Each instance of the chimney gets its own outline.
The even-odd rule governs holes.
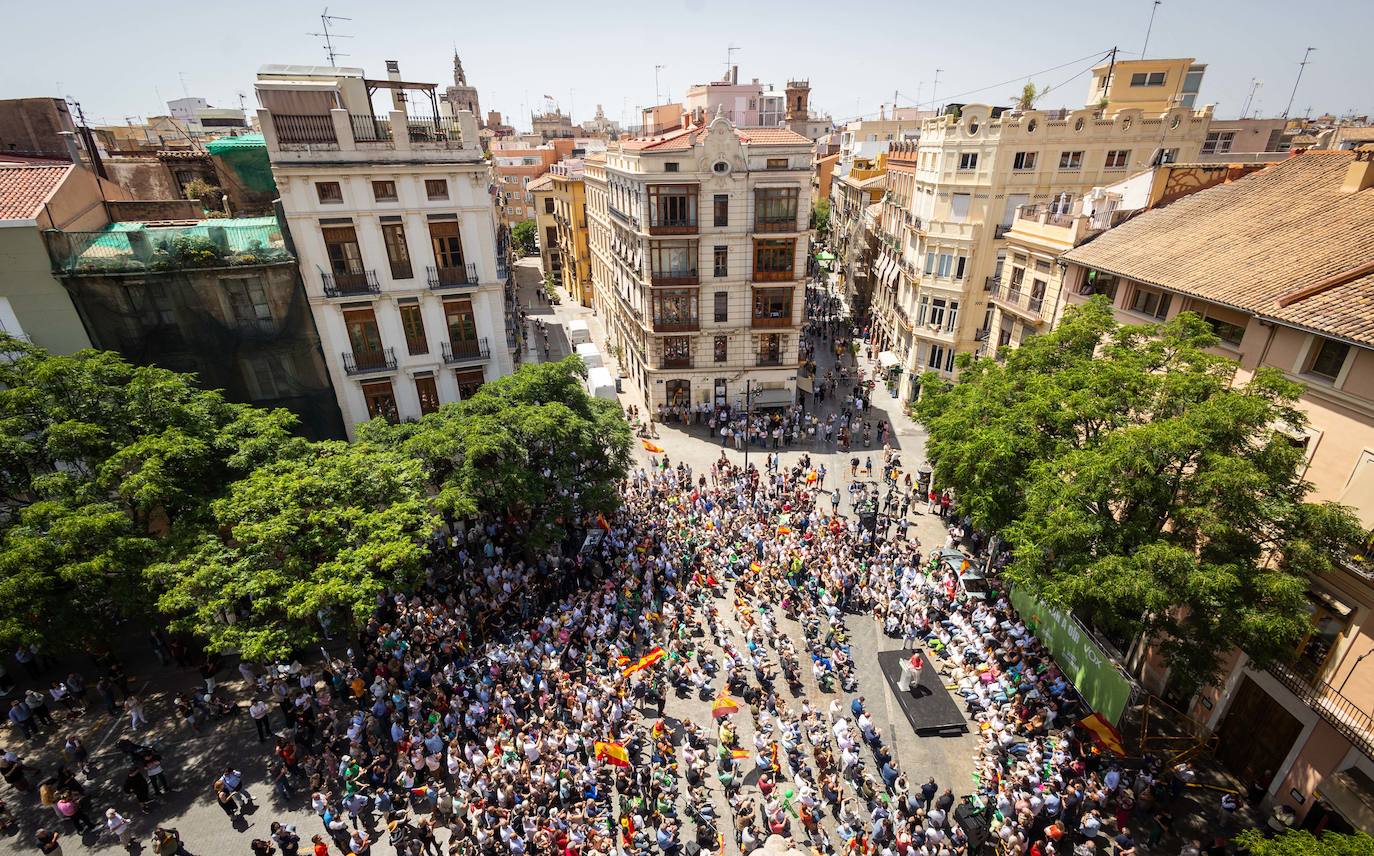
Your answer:
[[[738,65],[731,66],[731,85],[738,85]]]
[[[1374,144],[1366,144],[1358,148],[1345,176],[1341,189],[1341,193],[1356,193],[1364,190],[1374,185]]]
[[[80,165],[83,163],[80,148],[77,142],[75,133],[68,131],[61,131],[58,135],[61,139],[68,157],[72,163]]]
[[[407,112],[405,95],[403,91],[399,89],[392,89],[391,94],[393,105],[393,109],[398,111]],[[387,79],[399,83],[402,79],[399,69],[399,63],[395,60],[386,60]]]

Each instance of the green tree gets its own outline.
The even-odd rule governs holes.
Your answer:
[[[1201,318],[1186,312],[1162,325],[1120,326],[1101,297],[1067,313],[1061,327],[1005,353],[1005,362],[963,360],[959,383],[947,388],[929,374],[916,413],[930,431],[928,452],[937,485],[953,487],[978,526],[999,531],[1015,550],[1006,577],[1116,636],[1143,635],[1161,641],[1174,675],[1185,685],[1215,678],[1220,653],[1240,646],[1262,667],[1291,651],[1306,627],[1306,582],[1357,552],[1364,535],[1349,508],[1303,501],[1311,486],[1296,476],[1303,455],[1275,425],[1302,430],[1306,420],[1295,404],[1303,388],[1270,368],[1257,370],[1245,383],[1235,383],[1235,363],[1208,350],[1219,341]]]
[[[536,222],[532,219],[526,219],[512,226],[511,233],[514,245],[521,256],[531,256],[538,252],[536,229]]]
[[[420,462],[392,450],[368,444],[329,442],[312,445],[304,454],[264,465],[233,485],[212,507],[219,532],[203,536],[182,558],[152,567],[148,576],[165,591],[158,605],[173,618],[172,627],[206,636],[210,651],[236,650],[249,661],[266,662],[320,641],[322,630],[316,615],[320,612],[351,627],[362,626],[375,608],[377,595],[391,587],[408,588],[421,576],[428,545],[438,521],[430,509]]]
[[[630,430],[615,403],[589,397],[582,384],[584,367],[575,355],[560,362],[524,365],[514,374],[483,385],[476,395],[426,416],[417,423],[393,425],[375,419],[362,427],[360,437],[366,441],[391,446],[420,461],[426,470],[438,511],[450,520],[483,512],[500,513],[525,522],[533,549],[565,536],[569,524],[583,515],[614,511],[618,504],[617,482],[625,477],[630,464]]]
[[[111,352],[87,351],[60,357],[10,337],[0,337],[0,644],[37,643],[51,650],[72,650],[108,638],[119,618],[151,614],[156,593],[147,588],[141,574],[148,564],[173,554],[208,524],[208,505],[226,483],[267,460],[297,452],[305,443],[291,434],[296,420],[287,410],[267,411],[225,402],[218,393],[196,389],[193,377],[154,367],[135,367]]]
[[[815,230],[819,236],[824,237],[828,232],[830,221],[830,204],[828,199],[819,199],[814,202],[811,218],[811,228]]]
[[[183,191],[185,196],[188,200],[199,201],[204,209],[211,210],[222,210],[225,193],[220,187],[213,185],[201,178],[197,178],[186,184]]]
[[[1038,91],[1035,85],[1028,81],[1023,87],[1021,94],[1017,99],[1017,109],[1021,111],[1027,111],[1032,109],[1037,98],[1044,95],[1049,90]]]
[[[1328,831],[1319,838],[1306,830],[1289,830],[1276,837],[1268,838],[1260,830],[1250,829],[1240,833],[1235,840],[1244,852],[1257,856],[1374,856],[1374,838],[1362,832],[1346,835]]]

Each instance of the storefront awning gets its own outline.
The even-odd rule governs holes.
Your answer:
[[[890,351],[881,351],[878,356],[878,360],[882,368],[886,369],[890,369],[900,366],[900,361],[896,354]]]
[[[794,393],[785,387],[780,389],[766,389],[758,390],[753,396],[753,408],[783,407],[792,405],[794,398]]]
[[[799,376],[797,379],[797,388],[802,391],[808,393],[812,393],[814,390],[813,378],[809,377]]]

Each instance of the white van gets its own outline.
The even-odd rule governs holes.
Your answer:
[[[597,367],[589,370],[586,382],[589,394],[594,398],[599,398],[612,401],[617,401],[616,382],[610,371],[603,367]]]
[[[604,364],[601,353],[594,343],[587,342],[575,346],[575,351],[588,369],[601,368]]]
[[[580,345],[586,343],[590,343],[592,340],[587,322],[580,320],[573,320],[567,324],[567,334],[569,343],[574,346]]]

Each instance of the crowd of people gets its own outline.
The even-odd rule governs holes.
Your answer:
[[[805,456],[786,466],[777,454],[761,454],[746,468],[725,454],[705,473],[661,455],[625,480],[620,512],[587,527],[600,535],[580,547],[530,551],[517,522],[481,519],[436,548],[426,579],[416,590],[379,596],[374,615],[340,655],[240,670],[253,696],[244,713],[270,754],[267,777],[276,798],[308,803],[319,822],[311,829],[278,822],[250,845],[256,856],[373,852],[483,856],[754,852],[774,833],[816,853],[946,856],[984,852],[1131,856],[1144,828],[1177,794],[1179,775],[1152,766],[1126,774],[1073,727],[1085,712],[1065,678],[999,590],[975,598],[960,586],[960,563],[945,549],[978,546],[944,491],[917,496],[908,476],[899,482],[894,453],[885,449],[880,463],[888,498],[859,478],[860,460],[850,461],[852,509],[871,501],[877,526],[858,514],[842,514],[824,467]],[[857,622],[871,622],[921,656],[966,707],[978,734],[972,782],[940,781],[922,773],[920,755],[902,761],[860,688],[853,638]],[[35,839],[43,852],[59,852],[59,827],[99,828],[80,803],[85,749],[76,742],[64,767],[46,780],[56,817]],[[142,810],[169,786],[157,749],[129,739],[119,745],[131,764],[127,792]],[[210,791],[231,824],[256,804],[240,769],[218,770]],[[947,542],[928,550],[905,534],[907,519],[923,499],[950,524]],[[189,730],[238,708],[224,708],[210,677],[205,690],[179,697],[176,710]],[[840,408],[847,431],[868,405],[858,374],[845,367],[820,378],[855,402]],[[839,313],[817,303],[812,336],[825,344],[846,339]],[[131,811],[109,808],[102,826],[124,844],[132,840]],[[687,415],[715,430],[738,422],[736,407]],[[84,683],[68,680],[54,704],[73,711],[85,704]],[[0,772],[17,791],[30,784],[16,756],[4,754]],[[177,831],[158,827],[153,840],[160,855],[182,847]],[[41,705],[26,711],[42,729]]]

